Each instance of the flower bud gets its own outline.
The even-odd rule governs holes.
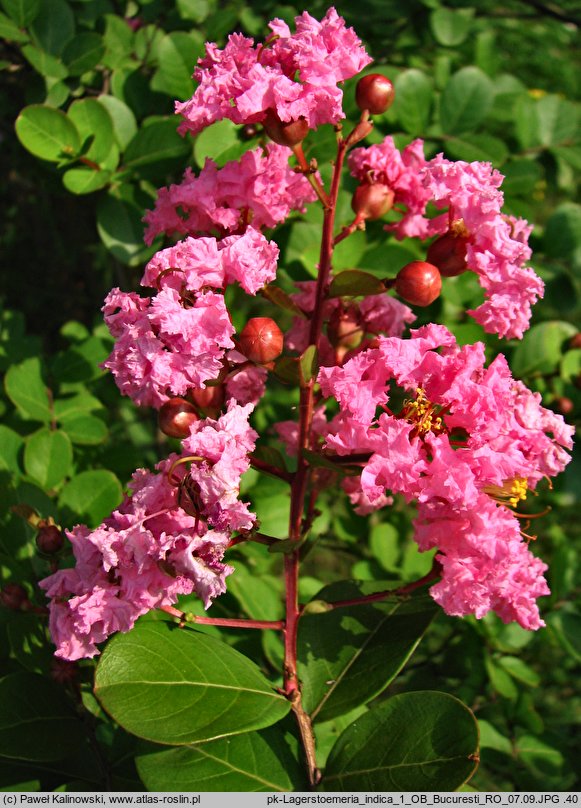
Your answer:
[[[7,583],[0,591],[0,604],[10,609],[17,611],[27,608],[30,602],[26,590],[21,585],[14,583]]]
[[[351,304],[345,307],[342,306],[334,310],[329,319],[327,327],[327,334],[330,341],[334,347],[340,347],[348,350],[357,347],[362,341],[364,334],[361,315],[357,304]]]
[[[561,414],[565,416],[571,414],[575,408],[574,402],[568,397],[558,396],[552,400],[550,405],[552,409]]]
[[[429,263],[421,261],[413,261],[402,268],[396,277],[394,286],[397,294],[407,302],[419,306],[428,306],[438,297],[441,291],[441,276],[437,267]]]
[[[173,397],[163,404],[158,413],[158,424],[161,431],[168,436],[181,439],[188,437],[190,433],[190,426],[200,419],[193,404],[180,397]]]
[[[248,321],[238,337],[238,348],[249,360],[258,364],[265,364],[278,358],[282,352],[283,346],[283,335],[281,330],[271,318],[257,317]]]
[[[442,276],[447,277],[457,276],[467,270],[466,257],[466,248],[468,241],[466,237],[457,236],[450,232],[448,232],[434,241],[429,247],[427,253],[427,261],[438,268]]]
[[[191,389],[188,394],[189,398],[199,410],[211,417],[216,417],[220,411],[224,403],[225,397],[225,386],[222,384],[211,386],[205,386],[207,388]]]
[[[394,199],[394,192],[386,185],[379,183],[363,183],[357,187],[353,195],[352,202],[352,208],[360,219],[376,220],[382,217],[392,208]]]
[[[569,344],[569,348],[574,350],[575,349],[581,349],[581,332],[579,332],[576,334],[570,339]]]
[[[372,114],[382,114],[390,107],[394,100],[395,96],[395,90],[391,81],[386,77],[380,74],[370,74],[361,78],[358,82],[356,88],[356,103],[360,110],[367,110]]]
[[[240,136],[242,140],[247,141],[252,139],[257,136],[259,130],[257,124],[246,124],[241,128]]]
[[[36,538],[36,544],[38,549],[42,554],[49,555],[54,555],[60,552],[64,545],[64,537],[62,531],[55,525],[47,524],[43,524],[38,531]]]
[[[278,115],[273,109],[266,110],[266,116],[262,123],[267,134],[275,143],[292,148],[302,142],[306,136],[309,130],[308,123],[305,118],[301,117],[297,120],[286,122],[281,121]]]

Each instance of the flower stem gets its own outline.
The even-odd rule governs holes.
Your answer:
[[[265,621],[242,618],[217,618],[198,616],[191,613],[187,613],[170,606],[160,606],[160,610],[170,615],[179,619],[182,625],[189,624],[211,625],[221,627],[257,629],[266,629],[283,630],[284,626],[284,621]]]

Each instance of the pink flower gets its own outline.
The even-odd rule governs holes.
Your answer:
[[[250,224],[257,230],[273,227],[286,219],[292,210],[304,212],[304,205],[316,198],[313,189],[305,177],[293,171],[288,162],[292,150],[270,142],[264,149],[258,148],[245,152],[239,160],[229,162],[221,169],[208,158],[199,175],[195,176],[188,167],[182,182],[159,190],[154,209],[143,218],[147,225],[145,240],[149,245],[159,233],[186,235],[207,234],[216,231],[222,234],[242,231]]]
[[[200,83],[192,99],[176,105],[176,110],[184,119],[179,131],[197,133],[213,122],[227,118],[238,124],[261,122],[268,110],[274,110],[282,122],[305,118],[311,129],[325,123],[336,123],[344,116],[341,107],[342,93],[336,83],[359,73],[371,61],[352,29],[346,28],[344,22],[332,7],[320,24],[306,12],[296,18],[296,33],[292,34],[280,19],[269,24],[275,36],[263,46],[254,47],[254,41],[238,34],[231,35],[223,51],[212,44],[206,45],[206,58],[200,59],[193,77]]]

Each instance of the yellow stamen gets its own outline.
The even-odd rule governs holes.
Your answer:
[[[493,485],[484,486],[484,492],[497,502],[510,508],[516,508],[521,500],[525,500],[528,492],[528,486],[526,478],[520,477],[516,477],[507,479],[501,486]]]
[[[424,390],[418,387],[416,390],[416,398],[404,400],[403,406],[400,416],[415,426],[418,435],[424,435],[430,432],[435,434],[439,434],[447,430],[442,417],[437,413],[441,412],[441,407],[432,403],[427,398]]]

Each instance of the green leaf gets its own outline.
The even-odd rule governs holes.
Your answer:
[[[61,56],[65,46],[73,37],[75,33],[75,20],[71,8],[65,0],[41,0],[41,12],[37,15],[31,28],[31,32],[36,43],[45,51],[55,56]]]
[[[272,284],[268,284],[261,289],[259,293],[271,302],[283,309],[303,318],[307,316],[284,290]]]
[[[182,161],[189,153],[191,147],[187,140],[181,137],[177,132],[177,123],[173,118],[154,122],[138,130],[136,134],[127,147],[124,158],[124,168],[138,173],[147,168],[155,167],[156,171],[162,174],[176,166],[176,161]]]
[[[503,140],[488,134],[470,134],[460,138],[451,138],[446,141],[445,146],[446,154],[449,154],[452,158],[469,162],[479,161],[484,162],[491,162],[498,166],[502,165],[507,158],[509,153],[508,147]]]
[[[303,790],[307,788],[304,775],[298,762],[297,742],[278,725],[256,732],[246,733],[184,748],[148,752],[135,758],[138,772],[143,782],[150,791],[176,792],[203,791],[254,792]]]
[[[126,731],[159,743],[178,745],[202,742],[263,728],[279,721],[290,710],[290,702],[278,694],[253,662],[227,645],[207,635],[164,623],[145,622],[135,627],[130,633],[117,635],[108,644],[97,668],[94,692],[104,708]]]
[[[434,691],[421,691],[397,695],[355,720],[340,737],[331,751],[322,785],[327,791],[414,791],[419,792],[454,791],[470,778],[477,766],[478,730],[476,721],[470,710],[457,699],[448,694]]]
[[[318,351],[316,345],[309,345],[302,354],[299,360],[301,386],[306,386],[312,379],[316,378],[319,370],[318,359]]]
[[[508,755],[512,755],[512,745],[509,739],[503,735],[491,724],[485,720],[478,720],[480,739],[480,747],[493,749]]]
[[[60,398],[54,401],[54,416],[58,422],[64,422],[68,419],[75,418],[81,415],[85,415],[95,410],[101,409],[103,406],[99,400],[83,389],[82,391],[66,398]]]
[[[299,625],[299,676],[303,683],[303,700],[306,711],[317,721],[325,721],[347,712],[375,697],[394,679],[412,655],[437,611],[437,607],[429,596],[419,596],[407,601],[391,600],[335,608],[329,611],[313,614],[305,613]],[[338,582],[323,589],[314,599],[318,602],[329,602],[359,598],[364,594],[359,584],[347,582]]]
[[[0,680],[0,755],[12,759],[34,761],[55,761],[73,754],[83,741],[84,733],[82,725],[71,702],[66,697],[62,688],[40,676],[21,671],[9,675]]]
[[[190,20],[195,23],[198,24],[202,23],[207,17],[210,11],[210,5],[208,0],[177,0],[177,8],[182,19]]]
[[[444,132],[448,134],[459,134],[474,130],[486,117],[491,107],[494,97],[494,84],[482,71],[475,67],[471,66],[463,68],[453,75],[444,88],[440,102],[440,124]]]
[[[557,258],[568,258],[574,262],[576,266],[581,266],[581,205],[570,202],[565,202],[557,207],[552,214],[546,224],[543,240],[544,250],[547,255]]]
[[[24,108],[18,117],[15,125],[17,137],[25,148],[36,156],[49,161],[58,162],[64,158],[74,156],[80,149],[80,138],[75,126],[69,118],[62,111],[39,105],[32,105]]]
[[[144,227],[142,222],[143,210],[138,204],[137,195],[132,199],[123,200],[110,193],[100,198],[97,205],[97,228],[101,239],[108,250],[121,262],[130,266],[140,265],[155,249],[144,249],[143,238]]]
[[[84,73],[94,68],[100,61],[104,55],[105,49],[102,36],[94,32],[84,32],[79,34],[67,43],[63,51],[62,56],[63,60],[67,66],[69,75],[74,76],[80,76]]]
[[[575,612],[561,610],[550,613],[547,617],[547,623],[563,647],[577,662],[581,662],[581,615]]]
[[[15,405],[23,418],[43,422],[49,422],[52,418],[48,392],[42,377],[40,358],[34,357],[25,360],[17,365],[13,365],[8,371],[5,378],[5,389],[8,396]]]
[[[99,95],[98,100],[108,111],[112,120],[115,137],[118,145],[121,150],[125,150],[127,146],[137,132],[137,125],[135,117],[132,111],[122,100],[110,95]]]
[[[196,32],[192,34],[181,31],[175,31],[167,35],[162,39],[157,52],[159,67],[157,72],[152,81],[152,89],[162,91],[182,101],[191,97],[195,86],[192,76],[193,71],[198,59],[204,51],[203,41],[200,35]]]
[[[1,0],[2,6],[11,19],[16,23],[19,28],[24,28],[30,25],[39,14],[41,6],[41,0]]]
[[[19,28],[19,26],[14,21],[4,14],[0,13],[0,38],[12,42],[24,43],[29,41],[29,37],[27,33]]]
[[[513,656],[503,656],[498,659],[498,664],[515,679],[520,682],[529,686],[534,687],[538,686],[540,682],[540,678],[536,671],[535,671],[520,658]]]
[[[24,453],[24,466],[27,474],[39,483],[45,489],[49,490],[58,486],[71,471],[72,459],[72,448],[70,438],[62,430],[51,430],[43,428],[28,438]]]
[[[405,130],[409,133],[417,136],[426,131],[430,121],[431,109],[433,98],[432,80],[424,73],[417,69],[413,68],[404,71],[397,77],[394,84],[396,92],[395,100],[392,109]]]
[[[226,119],[216,123],[205,129],[197,136],[194,146],[194,156],[197,164],[202,168],[206,159],[209,158],[213,160],[221,167],[224,163],[223,155],[227,154],[231,148],[239,144],[237,133],[239,128],[230,121]]]
[[[65,172],[62,179],[64,187],[69,191],[77,195],[89,194],[101,189],[110,183],[111,176],[111,172],[101,169],[97,170],[87,167],[78,167],[69,169]]]
[[[79,415],[61,421],[64,430],[73,443],[81,445],[97,445],[106,440],[108,433],[107,425],[100,418],[90,415]]]
[[[251,455],[250,454],[251,459],[255,458],[269,464],[271,466],[284,472],[287,472],[286,462],[282,453],[277,449],[273,447],[265,445],[259,445]]]
[[[485,662],[486,670],[492,687],[498,694],[511,701],[515,701],[518,696],[518,689],[510,675],[502,668],[497,665],[495,661],[486,655]]]
[[[33,45],[26,44],[22,49],[22,53],[27,60],[38,73],[47,79],[64,79],[67,75],[67,69],[60,59]]]
[[[122,499],[122,489],[118,479],[111,471],[99,469],[81,472],[62,488],[59,498],[59,508],[65,509],[77,518],[87,522],[92,526],[100,524],[120,503]]]
[[[282,381],[293,385],[299,383],[299,360],[295,357],[283,357],[276,361],[274,374]]]
[[[51,368],[53,375],[62,382],[79,382],[88,381],[102,376],[104,371],[99,366],[107,357],[109,353],[109,346],[100,338],[92,335],[81,344],[72,346],[63,352],[56,355],[52,363]]]
[[[370,548],[375,558],[386,571],[391,572],[397,569],[397,563],[400,553],[398,530],[391,524],[387,523],[380,523],[371,527],[369,540],[370,542]]]
[[[19,434],[6,426],[0,424],[0,471],[9,471],[17,474],[21,473],[18,457],[23,444],[23,439]]]
[[[114,136],[112,120],[106,108],[97,100],[93,98],[85,98],[73,102],[69,108],[68,113],[68,118],[74,122],[82,143],[89,141],[90,145],[84,156],[93,161],[99,163],[103,162],[109,154],[114,144]]]
[[[532,193],[542,176],[542,169],[536,161],[524,158],[519,159],[517,158],[505,164],[503,167],[504,178],[502,186],[502,191],[507,195],[522,195],[526,196]]]
[[[523,378],[533,373],[541,374],[550,373],[557,369],[562,356],[563,346],[566,341],[576,333],[576,328],[571,324],[564,321],[547,321],[536,325],[526,332],[523,338],[514,351],[511,364],[514,375]]]
[[[333,277],[329,292],[330,296],[363,296],[379,294],[385,291],[385,286],[378,278],[370,273],[356,269],[341,272]]]
[[[253,507],[258,516],[262,532],[276,538],[286,539],[288,535],[288,527],[290,503],[289,484],[277,478],[264,476],[260,481],[260,485],[256,486],[251,492]]]
[[[454,10],[446,8],[439,8],[432,13],[430,17],[430,25],[437,41],[442,45],[452,47],[461,44],[466,38],[470,30],[472,22],[473,9]]]

